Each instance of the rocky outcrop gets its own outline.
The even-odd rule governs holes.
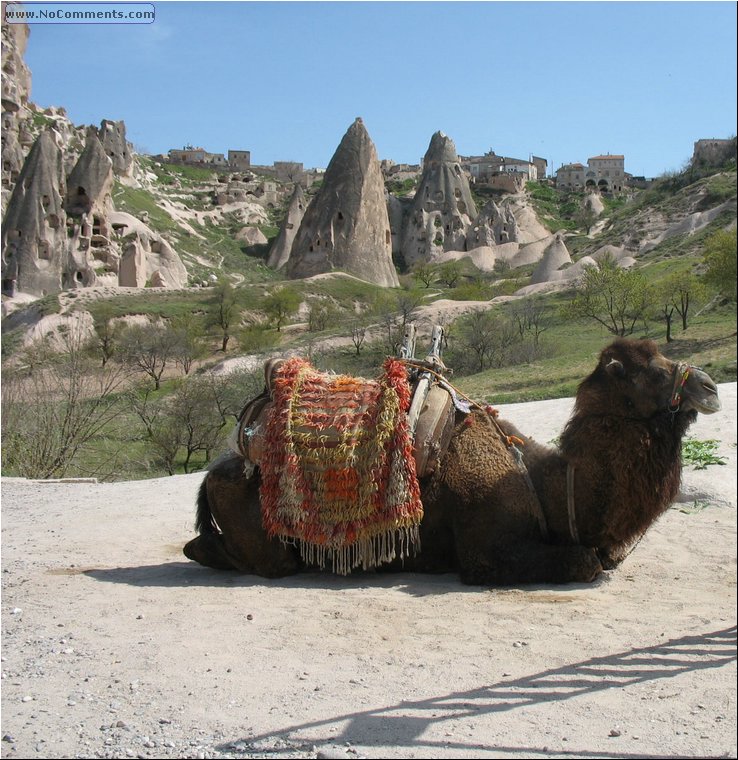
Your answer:
[[[586,194],[582,204],[584,210],[592,213],[595,217],[599,217],[603,213],[605,206],[599,193],[594,192],[590,192]]]
[[[18,291],[40,296],[60,290],[71,282],[89,282],[91,278],[87,267],[73,272],[68,271],[66,253],[67,249],[66,216],[63,206],[65,183],[62,156],[51,129],[42,133],[34,144],[24,164],[9,202],[2,229],[2,293],[13,295]]]
[[[391,233],[382,174],[375,148],[361,119],[357,118],[343,137],[324,175],[323,183],[306,211],[294,240],[290,257],[286,265],[286,272],[289,278],[302,278],[339,269],[378,285],[396,287],[399,283],[392,259]]]
[[[26,151],[32,142],[27,123],[30,114],[27,107],[31,86],[31,73],[23,60],[30,28],[25,24],[2,24],[2,175],[2,209],[6,208],[12,190],[23,166]]]
[[[468,230],[466,246],[467,250],[482,246],[495,246],[518,241],[518,228],[516,218],[507,204],[501,210],[493,201],[489,201],[483,208]]]
[[[9,23],[2,25],[2,111],[17,112],[26,106],[30,95],[31,85],[31,73],[24,61],[24,56],[29,35],[29,28],[27,24],[13,24]]]
[[[274,269],[279,269],[285,265],[289,259],[294,241],[305,213],[307,205],[304,193],[300,185],[296,184],[290,201],[287,213],[281,225],[279,233],[271,247],[267,261],[267,265]]]
[[[261,245],[265,245],[268,243],[268,239],[258,227],[247,226],[236,232],[235,239],[249,247]]]
[[[114,180],[112,160],[107,156],[94,128],[88,130],[85,148],[67,178],[67,191],[65,201],[65,210],[70,216],[80,217],[91,214],[106,215],[112,210],[111,194]]]
[[[477,213],[466,176],[461,168],[453,141],[441,132],[435,132],[424,158],[422,176],[405,224],[402,246],[402,254],[405,265],[409,268],[420,262],[431,262],[442,252],[452,250],[465,250],[467,230]]]
[[[563,240],[562,236],[557,234],[545,249],[541,258],[531,277],[531,284],[537,284],[555,280],[564,279],[564,274],[561,270],[562,267],[572,264],[572,260],[569,252]]]
[[[131,176],[133,161],[133,151],[126,139],[126,130],[124,121],[114,121],[103,119],[97,133],[105,153],[111,160],[115,174],[119,176]]]
[[[172,288],[181,288],[187,285],[187,272],[179,257],[166,240],[157,235],[135,233],[133,237],[124,241],[119,265],[118,284],[125,287],[142,287],[146,286]]]

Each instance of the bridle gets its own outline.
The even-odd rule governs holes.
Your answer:
[[[673,389],[667,409],[672,415],[676,415],[681,406],[684,388],[692,371],[699,368],[684,362],[679,362],[675,364]],[[575,468],[572,464],[568,463],[566,480],[567,490],[567,502],[568,524],[570,536],[575,544],[579,544],[579,534],[576,520],[574,490]],[[630,550],[635,548],[635,544]]]
[[[673,414],[676,414],[681,406],[683,391],[691,372],[695,367],[685,362],[676,363],[673,389],[670,401],[668,407],[668,411]]]

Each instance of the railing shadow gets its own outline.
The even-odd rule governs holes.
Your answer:
[[[331,718],[294,724],[268,734],[254,735],[219,745],[220,750],[238,743],[263,753],[270,752],[261,743],[271,744],[276,737],[288,745],[301,746],[306,740],[371,745],[377,744],[377,736],[383,737],[380,744],[398,747],[411,747],[422,756],[422,749],[437,748],[467,750],[479,749],[480,745],[472,740],[467,743],[446,736],[441,742],[422,738],[429,727],[446,722],[515,710],[544,702],[557,702],[661,679],[672,678],[688,672],[722,667],[736,659],[736,626],[700,635],[685,636],[652,646],[633,649],[590,659],[516,679],[500,681],[468,691],[450,693],[428,699],[402,702],[382,708],[336,715]],[[494,750],[524,756],[547,751],[542,747],[508,746],[494,745]],[[341,732],[322,739],[318,736],[322,728],[345,724]],[[614,758],[649,757],[639,752],[607,755]],[[571,751],[571,755],[601,757],[601,752]],[[306,733],[315,735],[300,739]],[[568,754],[557,750],[556,755]]]

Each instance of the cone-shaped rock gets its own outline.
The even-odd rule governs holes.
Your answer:
[[[293,243],[298,231],[306,210],[306,200],[301,186],[296,183],[286,216],[282,223],[279,233],[270,250],[266,265],[274,269],[278,269],[284,266],[290,258]]]
[[[432,261],[440,252],[451,250],[465,250],[467,230],[477,213],[467,179],[461,168],[453,141],[441,132],[435,132],[424,158],[422,177],[407,219],[403,236],[402,253],[406,265],[411,268],[415,263]]]
[[[7,208],[2,230],[2,292],[11,295],[18,291],[40,296],[62,290],[66,264],[66,218],[62,201],[64,186],[62,155],[51,132],[47,129],[38,137],[27,156]]]
[[[547,246],[539,263],[531,276],[531,284],[537,284],[562,279],[564,274],[559,271],[561,267],[567,264],[571,264],[572,260],[568,250],[561,236],[557,234],[554,237],[552,242]]]
[[[321,187],[306,211],[294,240],[286,271],[289,278],[300,278],[339,269],[379,285],[396,287],[399,283],[391,255],[391,235],[382,174],[375,148],[361,119],[357,118],[345,134],[326,170]]]
[[[112,205],[110,195],[113,184],[113,166],[94,130],[90,130],[87,135],[86,146],[67,179],[67,192],[65,206],[67,213],[74,216],[80,216],[94,210],[100,213],[110,210]]]

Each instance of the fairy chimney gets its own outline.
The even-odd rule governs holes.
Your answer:
[[[391,234],[382,173],[375,149],[361,118],[357,118],[345,134],[325,172],[323,183],[305,213],[294,240],[291,253],[286,265],[287,276],[296,279],[339,269],[381,286],[396,287],[400,284],[392,260]]]
[[[66,217],[63,206],[64,181],[62,156],[51,130],[46,130],[37,138],[26,159],[9,202],[2,229],[2,293],[13,296],[17,291],[40,296],[61,290],[66,277]],[[78,272],[79,280],[85,279],[86,272]]]
[[[110,211],[112,207],[111,193],[113,185],[113,165],[111,159],[107,156],[94,128],[88,131],[85,147],[67,179],[67,192],[65,200],[65,210],[71,216],[80,216],[91,213],[103,215]]]
[[[293,243],[305,213],[306,205],[305,195],[300,185],[296,184],[292,195],[287,213],[282,223],[279,233],[270,250],[267,262],[268,266],[274,269],[279,269],[285,265],[290,257]]]
[[[126,176],[130,174],[132,169],[132,149],[126,139],[126,130],[124,121],[115,121],[104,119],[98,131],[99,138],[105,153],[110,159],[113,165],[114,173],[119,176]]]
[[[449,137],[439,131],[434,134],[424,158],[422,176],[406,221],[403,235],[402,252],[405,263],[409,268],[418,263],[431,261],[444,251],[465,249],[467,230],[477,213],[466,176],[461,168],[454,143]]]

